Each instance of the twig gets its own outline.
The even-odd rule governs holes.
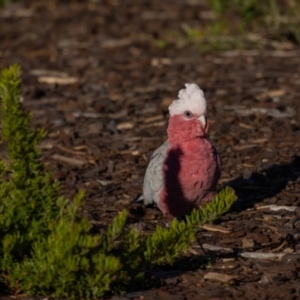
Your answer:
[[[205,244],[207,243],[203,244],[203,248],[211,251],[223,251],[231,253],[233,252],[233,249],[219,246],[207,244]]]
[[[52,158],[69,164],[81,167],[82,166],[86,163],[86,161],[77,159],[75,158],[68,157],[56,154],[52,155]]]
[[[280,261],[284,258],[283,257],[288,254],[284,252],[277,253],[261,252],[241,252],[239,255],[239,256],[247,258],[259,259],[262,260]],[[290,253],[287,255],[292,255],[291,256],[295,255],[299,255],[299,253]]]
[[[226,233],[230,233],[232,231],[227,228],[220,226],[208,224],[206,224],[201,227],[206,230],[211,231]]]
[[[293,212],[294,211],[297,209],[297,206],[284,206],[270,205],[266,205],[264,206],[260,206],[256,207],[257,210],[268,209],[272,211],[286,210],[289,211]]]
[[[286,244],[287,243],[285,239],[284,241],[281,245],[274,249],[272,249],[272,252],[274,252],[278,251],[283,248]]]
[[[204,279],[214,280],[217,281],[221,282],[226,283],[238,278],[238,276],[234,276],[221,273],[211,272],[209,272],[204,275]]]

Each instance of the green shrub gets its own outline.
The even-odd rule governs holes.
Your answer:
[[[40,137],[44,135],[44,130],[35,131],[29,128],[30,116],[23,113],[20,101],[19,80],[19,69],[16,65],[2,71],[0,82],[0,91],[2,124],[1,141],[6,144],[7,154],[0,162],[0,173],[1,177],[0,190],[0,263],[1,281],[13,291],[21,290],[27,293],[37,293],[50,294],[56,296],[81,296],[89,297],[102,295],[104,291],[108,290],[113,277],[121,267],[119,259],[109,254],[108,248],[111,243],[117,228],[123,229],[126,218],[126,212],[121,213],[114,221],[112,226],[113,230],[104,237],[89,234],[91,226],[88,221],[78,214],[84,194],[79,192],[71,204],[59,194],[60,189],[59,184],[53,181],[49,173],[45,171],[41,159],[40,151],[37,146]]]
[[[60,195],[60,187],[45,170],[41,160],[41,154],[37,143],[44,134],[43,130],[31,130],[30,125],[30,115],[24,114],[20,100],[20,70],[18,66],[13,66],[2,71],[0,82],[1,117],[2,121],[1,142],[6,149],[0,161],[0,284],[13,292],[49,295],[56,297],[83,298],[94,298],[102,296],[108,291],[115,293],[125,292],[139,284],[139,289],[145,280],[145,271],[155,265],[173,262],[179,254],[187,248],[203,224],[215,219],[228,210],[236,198],[232,189],[226,188],[219,193],[210,204],[199,210],[194,210],[184,223],[173,219],[170,228],[162,228],[158,226],[152,235],[146,236],[131,229],[126,229],[127,212],[125,210],[119,213],[108,227],[104,235],[90,234],[91,224],[79,212],[82,206],[83,192],[79,192],[77,196],[71,201]]]

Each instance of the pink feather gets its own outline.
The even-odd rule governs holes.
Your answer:
[[[210,201],[216,192],[216,186],[221,173],[220,159],[215,149],[207,138],[208,124],[203,129],[197,117],[187,121],[182,115],[175,115],[170,118],[168,128],[168,138],[169,146],[163,168],[164,174],[164,185],[159,195],[158,205],[164,214],[171,214],[175,216],[181,216],[187,214],[194,208],[201,206]]]

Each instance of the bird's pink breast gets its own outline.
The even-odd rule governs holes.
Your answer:
[[[215,150],[209,141],[204,138],[196,138],[169,148],[166,159],[164,163],[164,174],[165,184],[159,196],[159,201],[158,205],[164,214],[169,213],[175,216],[181,216],[190,212],[194,207],[198,207],[211,200],[215,193],[217,182],[220,176],[220,167],[219,158]]]

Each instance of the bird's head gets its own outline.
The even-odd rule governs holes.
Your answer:
[[[208,121],[206,115],[207,104],[202,91],[197,84],[191,83],[193,84],[185,84],[186,88],[179,91],[178,100],[174,100],[169,107],[170,118],[168,128],[168,138],[171,143],[178,143],[187,141],[192,139],[199,138],[203,138],[207,135],[208,131]]]

